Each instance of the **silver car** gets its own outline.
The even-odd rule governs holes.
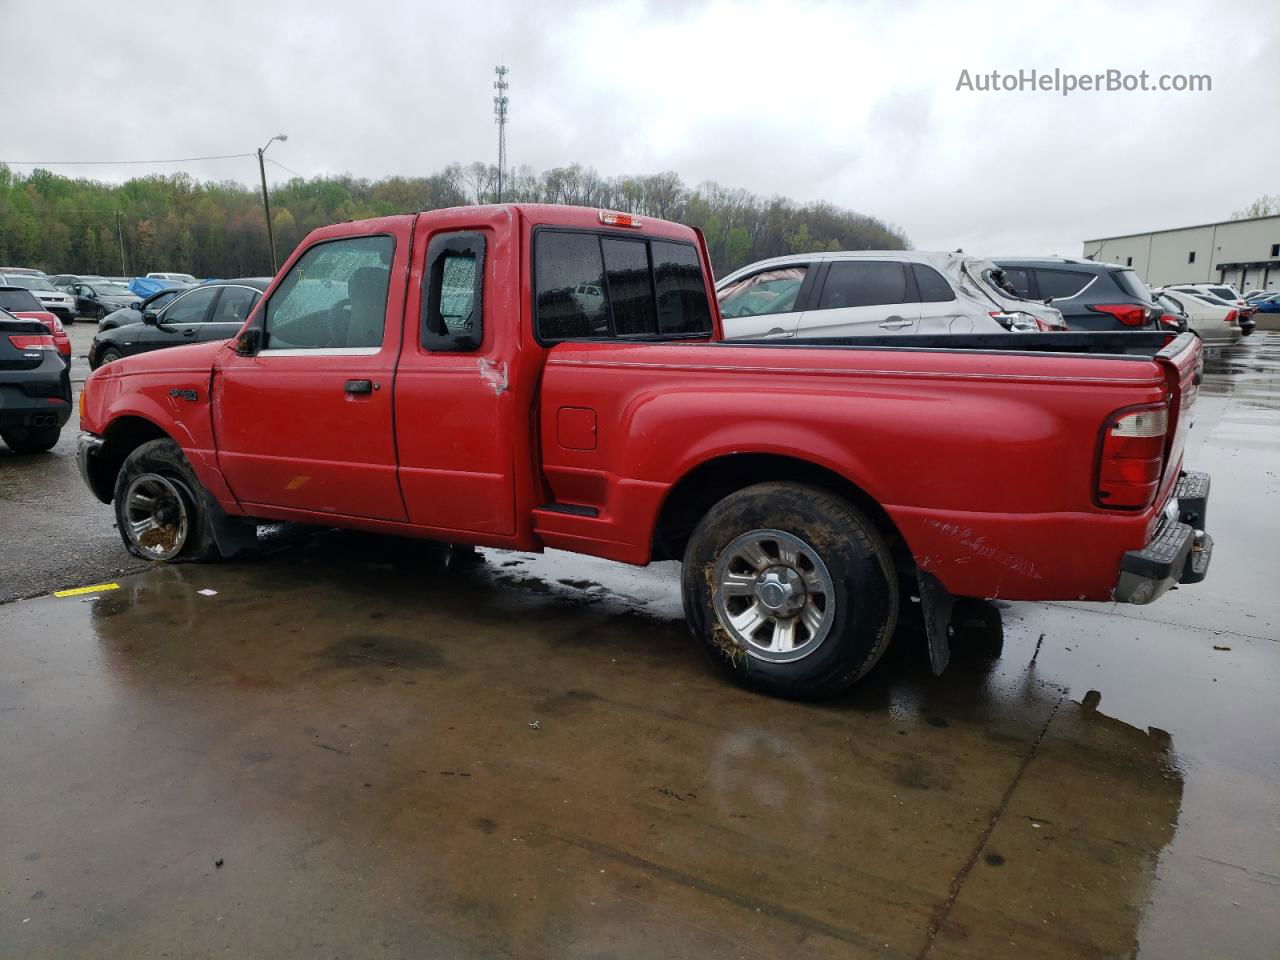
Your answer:
[[[871,336],[910,334],[1031,332],[1066,330],[1060,311],[1043,303],[1021,299],[1001,285],[1001,269],[989,260],[961,253],[940,253],[909,251],[854,251],[791,255],[754,263],[725,276],[716,286],[726,339]]]

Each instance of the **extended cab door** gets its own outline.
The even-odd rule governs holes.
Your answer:
[[[878,336],[915,333],[919,322],[920,309],[904,263],[900,261],[859,259],[832,261],[825,265],[824,275],[820,280],[820,292],[801,317],[799,331],[800,337]]]
[[[405,512],[397,483],[392,400],[395,365],[399,348],[410,240],[410,218],[389,218],[348,225],[351,235],[328,230],[296,256],[238,341],[245,354],[229,349],[219,352],[212,385],[214,420],[219,465],[235,496],[252,514],[254,505],[362,518],[404,520]]]
[[[422,215],[416,224],[415,255],[407,298],[404,341],[395,383],[396,437],[400,461],[400,481],[410,522],[428,527],[504,536],[515,531],[514,452],[518,446],[515,430],[529,431],[527,400],[517,401],[511,389],[512,370],[518,351],[520,264],[513,213],[506,210],[480,211],[468,222],[452,216],[446,228],[436,216]],[[599,289],[582,291],[581,297],[600,297]]]
[[[717,292],[725,339],[785,338],[795,336],[801,317],[805,298],[812,285],[818,265],[809,263],[797,263],[771,267],[754,272],[720,288]]]

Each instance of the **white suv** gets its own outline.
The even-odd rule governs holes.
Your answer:
[[[792,255],[754,263],[731,273],[718,282],[716,288],[726,339],[871,336],[910,334],[1033,332],[1067,329],[1061,313],[1056,308],[1017,297],[1001,285],[1001,269],[988,260],[963,254],[908,251],[857,251]]]

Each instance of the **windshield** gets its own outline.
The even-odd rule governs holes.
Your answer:
[[[9,274],[5,276],[7,284],[11,286],[20,286],[29,289],[55,291],[56,289],[50,282],[43,278],[26,275],[17,275]]]
[[[106,283],[98,282],[93,285],[95,292],[98,296],[126,297],[135,295],[125,286],[117,283]]]

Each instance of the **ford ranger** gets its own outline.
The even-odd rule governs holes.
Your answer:
[[[956,597],[1149,603],[1174,585],[1204,578],[1213,544],[1204,531],[1209,477],[1181,469],[1202,363],[1195,336],[1154,333],[944,334],[911,338],[723,342],[707,251],[699,234],[685,226],[612,212],[558,206],[512,205],[458,208],[334,225],[314,231],[299,245],[234,338],[126,358],[93,372],[82,392],[79,461],[93,494],[114,508],[125,547],[137,556],[164,562],[224,558],[253,543],[258,521],[292,521],[527,551],[555,548],[641,565],[660,559],[682,560],[682,593],[690,627],[732,676],[754,687],[783,695],[815,696],[845,688],[872,668],[893,635],[901,598],[920,599],[934,670],[947,665],[949,617]]]

